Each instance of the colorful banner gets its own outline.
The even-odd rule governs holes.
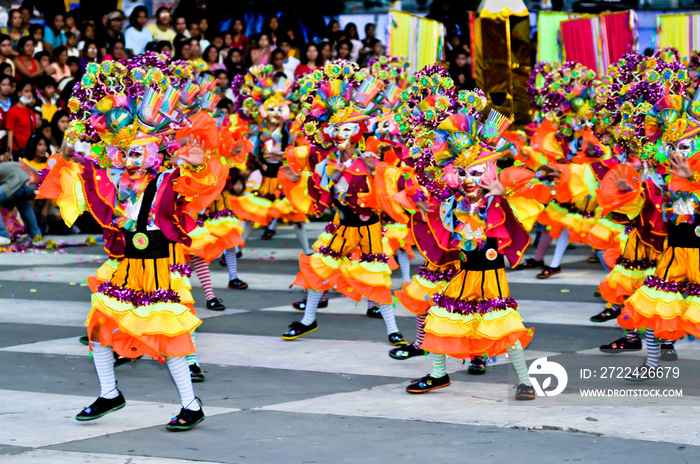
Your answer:
[[[444,51],[444,45],[445,29],[442,23],[399,11],[390,10],[388,18],[387,37],[387,55],[406,57],[411,67],[411,72],[416,72],[426,65],[435,63],[445,58]]]
[[[658,49],[670,46],[675,47],[679,52],[682,58],[688,59],[694,50],[700,50],[700,13],[682,13],[678,14],[657,15],[655,48]]]

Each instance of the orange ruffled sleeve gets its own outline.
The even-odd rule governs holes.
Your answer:
[[[196,214],[202,211],[212,204],[221,193],[226,185],[226,180],[228,173],[228,169],[218,157],[212,156],[207,160],[205,169],[203,171],[196,173],[185,167],[180,167],[180,176],[174,180],[173,189],[184,198],[187,203],[184,209],[187,213]]]
[[[284,191],[285,196],[295,209],[306,215],[314,213],[315,207],[313,202],[309,194],[308,185],[311,174],[308,170],[302,170],[300,179],[296,182],[289,181],[283,174],[279,173],[277,178]]]
[[[596,200],[601,209],[602,216],[606,216],[613,212],[617,212],[627,215],[630,219],[636,217],[641,211],[644,201],[641,177],[637,171],[628,164],[622,164],[614,169],[608,171],[601,181],[600,187],[596,192]],[[617,176],[622,176],[632,186],[632,190],[625,192],[621,192],[617,187],[614,182]]]

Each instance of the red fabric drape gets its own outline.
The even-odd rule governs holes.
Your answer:
[[[605,35],[607,39],[607,45],[609,63],[613,63],[619,59],[623,54],[632,51],[633,39],[633,32],[630,26],[630,12],[618,12],[620,13],[607,14],[600,17],[601,23],[601,29],[605,29]]]
[[[566,21],[561,23],[562,42],[566,53],[566,61],[576,61],[597,72],[597,61],[594,41],[598,40],[594,36],[591,22],[596,18],[582,18]]]

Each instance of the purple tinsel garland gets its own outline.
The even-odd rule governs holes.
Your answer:
[[[145,306],[158,303],[180,303],[180,298],[176,291],[166,289],[159,289],[149,292],[144,292],[130,289],[114,285],[110,282],[105,282],[98,287],[98,293],[101,293],[109,297],[114,298],[121,302],[131,303],[135,306]]]
[[[198,226],[202,227],[206,220],[213,220],[218,219],[224,217],[236,217],[232,210],[228,209],[223,210],[219,211],[213,213],[203,214],[199,216],[196,222]]]
[[[374,262],[388,263],[389,259],[387,254],[381,253],[372,254],[370,253],[362,253],[360,259],[361,262],[373,263]]]
[[[39,185],[41,185],[50,171],[50,169],[49,168],[44,168],[38,172],[39,180],[40,178]]]
[[[192,276],[192,270],[190,266],[186,264],[174,264],[170,266],[170,272],[179,274],[182,276],[188,277],[188,278]]]
[[[331,257],[335,259],[340,259],[343,255],[339,252],[335,251],[328,247],[323,246],[319,248],[317,252],[322,255]]]
[[[518,306],[517,302],[512,297],[477,300],[460,300],[445,296],[444,294],[438,294],[433,296],[433,304],[443,308],[449,312],[455,314],[468,315],[477,313],[482,314],[500,310],[505,310],[509,308],[517,310]]]
[[[679,282],[671,281],[660,278],[653,276],[647,276],[644,282],[644,285],[650,288],[666,292],[673,293],[682,293],[686,290],[686,286],[684,282]]]
[[[645,270],[656,267],[657,263],[657,260],[642,259],[640,260],[631,260],[621,257],[616,260],[616,265],[620,265],[628,270]]]
[[[686,288],[686,292],[687,296],[700,296],[700,284],[696,283],[688,283]]]
[[[337,231],[338,227],[338,225],[332,223],[328,223],[330,224],[327,224],[324,230],[324,232],[329,234],[333,234]]]
[[[453,269],[445,270],[431,270],[425,266],[419,266],[418,270],[417,275],[422,278],[433,283],[444,282],[449,282],[453,278],[457,271]]]

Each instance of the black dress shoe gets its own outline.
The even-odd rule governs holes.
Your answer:
[[[300,337],[306,334],[316,331],[318,327],[316,321],[309,325],[308,326],[301,323],[301,322],[296,321],[289,325],[289,330],[282,335],[283,340],[292,340]]]
[[[79,342],[82,344],[87,345],[89,345],[89,338],[87,335],[79,338]]]
[[[472,375],[482,375],[486,373],[486,363],[483,357],[479,356],[475,356],[473,360],[470,363],[467,372]]]
[[[407,392],[415,394],[424,393],[433,390],[446,387],[451,384],[448,374],[438,378],[434,378],[429,373],[427,376],[412,381],[406,389]]]
[[[536,278],[541,279],[545,279],[557,274],[561,273],[561,266],[554,268],[545,265],[543,271],[539,274],[536,275]]]
[[[616,340],[611,343],[600,347],[600,351],[606,353],[615,354],[627,351],[640,351],[642,348],[642,342],[640,338],[636,338],[631,340],[626,338],[627,337],[623,337]]]
[[[366,314],[368,317],[377,319],[381,319],[382,315],[380,310],[378,306],[370,306],[372,307],[368,307]]]
[[[614,319],[615,319],[619,316],[621,312],[621,308],[615,306],[610,308],[606,308],[600,313],[590,317],[590,322],[601,323]]]
[[[243,290],[248,288],[248,284],[244,282],[237,278],[236,279],[230,280],[228,284],[228,288],[230,289]]]
[[[533,258],[529,258],[522,262],[515,268],[512,270],[516,270],[531,269],[544,267],[544,260],[540,261],[536,260]]]
[[[205,381],[205,378],[199,366],[195,364],[190,364],[189,367],[191,377],[191,381],[194,383],[200,383]]]
[[[89,406],[85,408],[75,416],[75,419],[79,421],[88,421],[100,418],[110,413],[118,410],[124,407],[126,403],[125,399],[121,392],[119,392],[118,396],[112,399],[109,399],[100,397],[93,403]]]
[[[516,400],[521,401],[533,400],[536,399],[536,394],[533,387],[525,384],[519,384],[516,390],[515,397]]]
[[[262,235],[261,236],[261,240],[271,240],[276,234],[276,230],[271,230],[266,228]]]
[[[390,344],[396,346],[400,346],[407,345],[408,343],[400,332],[395,332],[388,335],[388,339]]]
[[[295,302],[292,304],[293,308],[298,310],[302,310],[302,311],[306,309],[307,301],[306,299],[303,300]],[[318,304],[317,308],[326,308],[328,305],[328,301],[327,299],[325,300],[321,300]]]
[[[678,360],[678,355],[673,344],[661,344],[660,359],[664,361],[674,361]]]
[[[186,431],[191,429],[204,420],[205,417],[202,409],[195,411],[183,408],[182,408],[179,414],[175,417],[165,426],[168,431]]]
[[[226,308],[223,304],[222,300],[218,298],[214,298],[207,301],[206,306],[207,309],[217,311],[222,311],[226,309]]]
[[[395,359],[401,360],[408,359],[412,357],[428,355],[426,351],[420,348],[416,348],[413,344],[408,344],[410,345],[401,346],[397,348],[390,350],[389,356]]]

